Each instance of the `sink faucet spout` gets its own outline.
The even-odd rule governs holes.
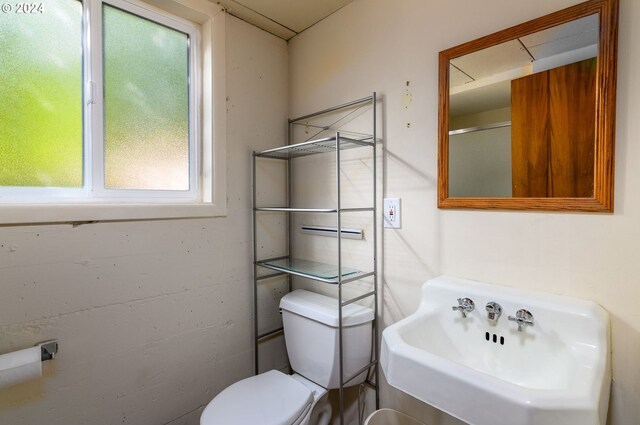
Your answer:
[[[501,305],[495,302],[492,301],[486,304],[486,310],[488,314],[488,318],[490,322],[495,323],[497,322],[499,318],[502,314],[502,309]]]

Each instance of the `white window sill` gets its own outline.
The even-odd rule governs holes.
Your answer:
[[[211,203],[201,203],[199,204],[66,204],[62,205],[36,204],[4,205],[0,208],[0,224],[14,224],[76,222],[164,219],[213,217],[226,215],[226,207],[219,206]]]

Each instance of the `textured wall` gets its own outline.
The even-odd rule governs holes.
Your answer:
[[[640,317],[636,305],[640,295],[640,267],[637,258],[640,224],[640,171],[633,163],[640,155],[640,147],[635,141],[640,130],[637,118],[640,114],[640,82],[634,76],[640,65],[640,29],[635,24],[640,18],[640,4],[633,0],[621,0],[620,22],[615,204],[615,214],[544,213],[438,210],[436,206],[437,150],[437,52],[461,43],[574,4],[577,0],[489,0],[480,2],[471,0],[405,0],[391,3],[383,0],[357,0],[290,41],[290,104],[292,116],[363,96],[375,90],[385,98],[381,123],[386,145],[383,188],[386,197],[402,197],[402,230],[384,230],[382,249],[384,321],[389,324],[409,314],[418,306],[420,285],[426,280],[440,274],[487,281],[509,286],[535,289],[595,300],[610,312],[612,321],[613,355],[613,385],[609,420],[612,425],[638,424],[640,413],[640,363],[636,360],[640,347]],[[382,403],[421,416],[430,425],[459,422],[386,388]],[[401,105],[407,81],[413,98],[407,109]]]
[[[251,186],[250,151],[284,143],[287,111],[287,43],[230,16],[226,19],[228,216],[223,218],[100,223],[74,226],[68,224],[0,227],[0,353],[24,348],[44,339],[58,338],[61,352],[55,361],[44,363],[45,378],[0,392],[0,425],[85,425],[126,424],[137,425],[198,425],[201,409],[220,390],[239,379],[253,374],[251,280]]]

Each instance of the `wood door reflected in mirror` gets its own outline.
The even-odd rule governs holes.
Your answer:
[[[476,208],[613,211],[613,162],[617,43],[618,0],[600,0],[587,2],[447,50],[440,53],[439,134],[439,208]]]

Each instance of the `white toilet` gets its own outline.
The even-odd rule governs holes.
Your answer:
[[[242,380],[230,386],[217,395],[206,407],[200,419],[200,425],[327,425],[331,417],[331,409],[327,395],[328,390],[340,387],[340,373],[338,304],[336,299],[303,290],[296,290],[282,297],[280,304],[283,316],[284,334],[293,375],[287,375],[275,370]],[[373,309],[351,303],[343,308],[344,375],[347,379],[371,361]],[[350,386],[361,384],[366,378],[366,371],[346,384]]]

